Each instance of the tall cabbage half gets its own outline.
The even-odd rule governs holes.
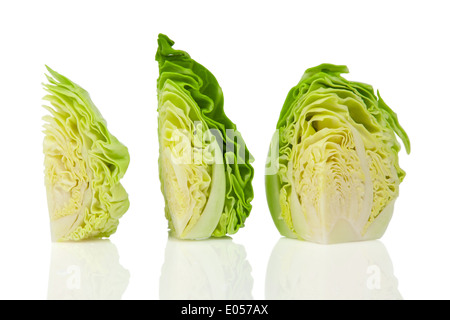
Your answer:
[[[51,76],[47,76],[49,84],[43,85],[49,94],[43,98],[53,106],[44,106],[51,114],[44,117],[45,138],[43,143],[45,158],[45,180],[53,241],[81,240],[85,239],[107,237],[114,233],[118,227],[119,219],[128,209],[129,205],[128,194],[119,182],[126,172],[130,160],[127,148],[122,144],[108,131],[106,122],[91,100],[88,93],[82,88],[65,77],[48,68]]]
[[[202,239],[210,237],[219,237],[235,233],[242,227],[251,210],[251,201],[253,197],[252,181],[254,172],[250,164],[252,158],[242,138],[235,125],[224,113],[224,99],[222,91],[215,77],[204,67],[192,59],[187,52],[172,49],[174,42],[164,35],[160,34],[158,40],[158,47],[156,58],[159,64],[159,77],[157,83],[158,109],[159,165],[161,188],[165,201],[165,213],[172,236],[183,239]]]
[[[393,213],[394,203],[399,194],[399,185],[405,176],[405,172],[399,167],[398,154],[400,146],[396,138],[396,134],[401,138],[409,155],[410,149],[409,138],[398,122],[397,116],[374,91],[370,85],[346,80],[340,74],[348,72],[348,67],[324,64],[307,70],[298,85],[291,89],[283,106],[271,144],[266,169],[266,192],[269,208],[276,226],[282,235],[320,243],[332,243],[365,240],[380,238],[384,233]]]

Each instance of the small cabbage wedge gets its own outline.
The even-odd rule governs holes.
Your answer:
[[[283,106],[271,144],[266,169],[266,194],[269,208],[273,219],[280,233],[285,236],[320,243],[334,243],[367,240],[380,238],[384,234],[393,213],[394,203],[399,194],[399,185],[405,176],[405,172],[399,167],[398,153],[401,147],[395,135],[401,138],[409,155],[410,143],[408,136],[398,122],[397,116],[374,91],[370,85],[346,80],[340,74],[349,72],[347,67],[328,64],[323,64],[306,71],[298,85],[291,89]]]
[[[230,234],[234,234],[242,227],[252,208],[251,203],[253,196],[252,182],[254,171],[250,163],[253,159],[235,125],[224,113],[224,99],[222,91],[215,77],[204,67],[192,59],[187,52],[172,49],[174,42],[161,33],[158,38],[158,48],[156,56],[159,66],[159,77],[157,81],[158,109],[159,165],[161,188],[165,201],[165,215],[168,221],[171,236],[181,239],[203,239],[211,237],[220,237]]]
[[[51,76],[46,75],[50,84],[43,84],[48,94],[43,99],[50,102],[51,106],[43,106],[52,114],[44,116],[45,124],[43,149],[45,156],[45,181],[51,225],[52,241],[75,241],[87,239],[107,237],[115,232],[119,223],[119,219],[129,208],[128,194],[119,181],[124,175],[128,167],[130,159],[128,149],[121,143],[108,131],[106,122],[91,100],[89,94],[79,86],[60,74],[47,67]]]

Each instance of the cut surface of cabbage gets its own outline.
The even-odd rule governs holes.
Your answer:
[[[396,133],[402,140],[409,154],[410,146],[408,137],[399,123],[396,115],[373,90],[371,86],[362,83],[346,81],[340,74],[348,71],[346,67],[324,64],[306,71],[299,84],[291,89],[281,112],[276,131],[271,143],[266,178],[266,193],[269,206],[275,224],[282,235],[320,243],[334,243],[365,240],[380,238],[385,231],[392,215],[395,201],[399,194],[399,185],[406,174],[398,165],[398,153],[401,147],[396,138]]]
[[[43,151],[44,151],[45,181],[52,236],[52,241],[75,241],[96,238],[108,237],[116,231],[119,223],[119,219],[129,208],[128,194],[119,181],[124,176],[130,160],[128,150],[117,138],[108,131],[106,122],[90,98],[89,93],[64,76],[48,68],[50,74],[47,78],[50,83],[43,85],[48,93],[44,98],[51,106],[43,106],[51,113],[45,116]]]
[[[160,34],[158,40],[158,50],[156,56],[159,66],[159,77],[157,82],[158,104],[159,170],[161,190],[165,200],[165,215],[169,223],[170,234],[180,239],[192,239],[196,240],[235,234],[242,226],[251,212],[253,168],[250,164],[252,158],[243,140],[234,123],[225,115],[223,93],[215,77],[204,67],[191,58],[187,52],[173,49],[174,42],[164,35]]]

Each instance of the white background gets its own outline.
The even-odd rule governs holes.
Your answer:
[[[0,230],[0,299],[93,298],[154,299],[177,297],[202,298],[357,298],[450,299],[450,271],[449,149],[450,85],[448,1],[110,1],[17,1],[0,1],[0,131],[1,137]],[[348,65],[350,72],[348,79],[372,84],[396,113],[411,140],[412,154],[400,153],[400,165],[407,172],[391,223],[384,237],[376,243],[323,247],[283,241],[272,222],[266,203],[264,185],[265,158],[281,107],[290,88],[297,84],[305,69],[324,62]],[[175,48],[185,50],[216,76],[224,92],[226,113],[237,125],[255,159],[253,211],[245,226],[229,241],[179,244],[168,241],[158,177],[157,159],[156,82],[158,71],[154,56],[160,31],[176,41]],[[130,149],[131,162],[123,183],[130,196],[131,205],[110,241],[82,245],[57,246],[51,244],[45,189],[43,181],[42,118],[46,113],[42,106],[45,63],[85,88],[108,122],[109,130]],[[371,282],[374,274],[379,281]]]

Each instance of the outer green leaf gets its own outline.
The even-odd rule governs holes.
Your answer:
[[[45,123],[44,128],[45,180],[51,224],[52,239],[56,241],[79,240],[94,238],[108,237],[116,231],[120,218],[127,210],[129,206],[128,195],[119,181],[125,174],[130,160],[127,148],[122,144],[108,131],[106,122],[91,100],[88,93],[79,86],[60,74],[47,67],[51,76],[47,76],[49,83],[44,85],[49,94],[43,98],[51,103],[51,107],[44,106],[51,114],[44,117]]]
[[[275,224],[282,235],[323,243],[344,242],[380,238],[385,231],[392,215],[395,200],[398,196],[400,183],[406,174],[398,165],[398,154],[400,147],[395,134],[401,138],[409,154],[410,144],[408,136],[399,123],[396,115],[374,91],[370,85],[346,80],[340,74],[349,72],[347,67],[328,64],[323,64],[306,71],[298,85],[291,89],[282,108],[277,125],[277,130],[271,143],[266,179],[266,188],[268,204]]]
[[[156,56],[159,66],[159,77],[157,82],[158,100],[158,120],[160,152],[159,160],[161,188],[166,204],[165,209],[170,228],[175,236],[186,239],[197,239],[222,236],[235,233],[242,227],[251,210],[253,169],[250,163],[252,158],[235,125],[224,113],[224,99],[222,91],[215,77],[204,67],[192,59],[186,52],[173,49],[174,42],[164,35],[160,34],[158,40],[158,49]]]

